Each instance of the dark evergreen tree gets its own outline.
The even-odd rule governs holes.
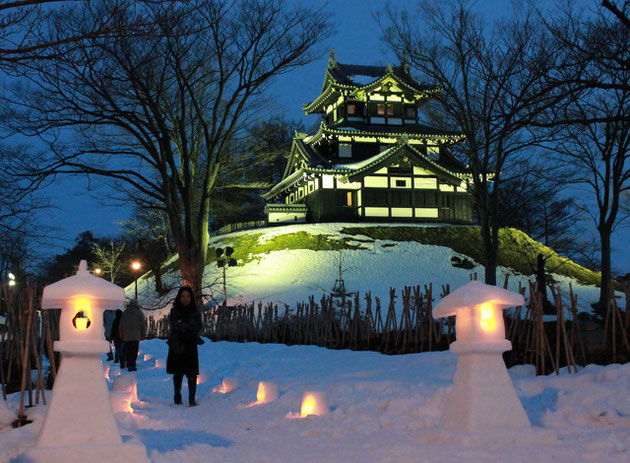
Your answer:
[[[231,168],[225,170],[218,183],[219,184],[213,193],[212,218],[211,228],[215,230],[226,224],[241,222],[265,220],[264,207],[266,201],[259,195],[280,181],[286,162],[286,156],[291,147],[293,131],[299,127],[298,123],[280,118],[273,118],[250,127],[243,138],[235,143],[233,149],[235,154]]]

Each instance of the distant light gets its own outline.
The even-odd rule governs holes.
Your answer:
[[[100,268],[95,268],[94,271],[95,274],[100,275],[102,273],[102,269]]]
[[[8,273],[8,278],[12,280],[15,280],[16,277],[15,276],[13,273]]]
[[[134,261],[131,266],[133,270],[139,270],[141,267],[141,263],[137,261]]]
[[[11,287],[16,285],[16,281],[14,280],[10,280],[8,283],[9,287],[10,285]]]

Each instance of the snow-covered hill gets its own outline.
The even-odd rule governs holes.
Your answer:
[[[338,276],[338,261],[342,259],[343,276],[347,291],[363,293],[369,292],[387,303],[389,299],[389,288],[394,287],[400,293],[404,286],[433,284],[433,292],[437,304],[442,285],[448,284],[454,289],[466,283],[475,272],[483,280],[483,267],[478,265],[472,270],[453,267],[451,257],[467,258],[448,247],[422,244],[414,241],[396,241],[370,238],[365,236],[342,233],[343,229],[357,224],[331,223],[327,224],[300,224],[251,230],[215,237],[210,240],[210,247],[234,246],[239,257],[239,266],[227,268],[227,297],[229,305],[258,301],[278,303],[281,309],[285,303],[293,308],[297,302],[307,301],[312,294],[318,302],[322,295],[330,292]],[[555,280],[567,298],[570,282],[582,311],[591,311],[590,304],[598,300],[599,289],[592,285],[587,285],[562,275],[554,275]],[[153,291],[154,285],[152,277],[144,277],[138,280],[139,302],[146,308],[164,308],[152,313],[157,316],[169,309],[174,291],[160,300]],[[317,239],[344,244],[345,248],[327,250],[299,249],[299,245],[276,245],[265,248],[266,243],[287,242],[301,234],[313,240]],[[212,296],[209,301],[222,302],[222,270],[212,261],[205,269],[204,280]],[[497,279],[500,285],[509,274],[509,288],[516,291],[520,283],[526,285],[530,276],[519,274],[510,268],[499,267]],[[179,272],[173,268],[165,277],[165,284],[175,288],[180,284]],[[362,224],[361,227],[398,227],[391,224]],[[127,295],[132,297],[134,289],[132,285],[127,288]],[[436,225],[407,225],[418,227],[436,227]],[[176,269],[175,257],[169,264]],[[618,300],[623,306],[623,297]]]

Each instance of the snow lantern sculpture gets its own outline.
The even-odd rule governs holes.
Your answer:
[[[450,345],[450,350],[458,356],[453,388],[449,392],[440,421],[440,429],[458,432],[464,442],[479,441],[480,436],[485,435],[494,439],[502,435],[520,438],[531,429],[530,422],[514,388],[501,354],[511,349],[511,342],[506,339],[502,310],[508,307],[524,305],[523,295],[473,280],[442,299],[433,310],[433,317],[438,318],[456,315],[456,341]]]
[[[300,417],[306,417],[310,415],[324,416],[328,415],[330,410],[326,393],[321,391],[307,391],[303,393],[301,405]]]
[[[272,402],[278,399],[279,395],[279,391],[278,386],[276,383],[264,381],[260,381],[258,386],[257,393],[257,399],[255,403],[259,404],[263,404]]]
[[[222,378],[222,385],[216,386],[212,389],[212,392],[216,392],[225,394],[231,392],[236,389],[240,386],[238,379],[230,377]]]
[[[55,462],[81,461],[100,462],[122,461],[147,462],[146,450],[140,442],[133,439],[123,444],[113,413],[106,381],[103,374],[101,355],[109,351],[108,342],[104,340],[103,323],[103,310],[117,310],[125,299],[124,289],[88,272],[86,260],[82,260],[76,275],[44,287],[42,299],[42,309],[61,308],[59,332],[61,338],[54,343],[54,350],[62,353],[62,360],[55,380],[50,403],[35,446],[24,453],[28,461]]]

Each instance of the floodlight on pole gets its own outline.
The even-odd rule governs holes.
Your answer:
[[[226,305],[227,298],[226,283],[226,267],[230,267],[237,266],[237,260],[231,257],[234,252],[233,248],[228,245],[225,249],[219,248],[215,249],[217,260],[217,266],[223,269],[223,287],[224,305]]]

